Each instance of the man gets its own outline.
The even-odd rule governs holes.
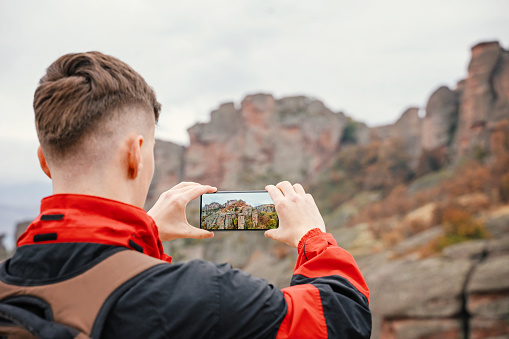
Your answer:
[[[171,258],[163,253],[161,242],[181,238],[212,238],[213,233],[193,227],[186,221],[185,210],[187,203],[203,194],[217,191],[215,187],[185,182],[164,193],[148,213],[142,210],[154,170],[154,129],[161,109],[154,93],[141,76],[120,60],[95,52],[64,55],[52,64],[40,82],[34,97],[35,122],[40,145],[38,152],[41,168],[52,179],[54,195],[42,200],[41,213],[19,239],[17,253],[0,268],[0,281],[6,286],[38,286],[58,282],[64,283],[90,271],[113,255],[135,251],[166,261],[149,269],[123,289],[106,311],[101,312],[102,338],[276,338],[321,338],[326,337],[369,338],[371,329],[371,316],[368,304],[368,288],[353,258],[344,250],[338,247],[333,237],[325,232],[324,222],[312,197],[298,184],[283,182],[265,187],[272,197],[279,216],[279,228],[267,231],[265,236],[297,248],[299,253],[291,286],[280,291],[263,280],[254,278],[225,264],[216,264],[204,261],[170,264]]]

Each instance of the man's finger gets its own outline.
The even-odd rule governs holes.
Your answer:
[[[210,186],[206,185],[199,185],[197,186],[187,187],[180,192],[179,193],[185,200],[189,202],[190,201],[197,198],[201,195],[207,193],[213,193],[217,191],[217,188],[215,187]]]
[[[293,185],[293,187],[296,193],[299,194],[304,195],[306,194],[304,189],[301,184],[297,183]]]
[[[274,203],[276,203],[276,201],[284,197],[283,196],[282,192],[275,186],[273,185],[267,185],[265,188],[266,190],[269,194]]]
[[[264,236],[265,234],[265,237],[275,240],[278,240],[274,237],[276,236],[277,238],[277,230],[275,229],[272,229],[265,231]]]
[[[288,181],[284,181],[279,183],[275,186],[278,188],[282,191],[285,197],[288,196],[295,194],[295,191],[292,185]]]
[[[198,183],[192,182],[187,182],[183,181],[185,182],[180,182],[180,183],[171,188],[171,190],[177,190],[185,187],[199,185]]]
[[[192,231],[188,234],[187,238],[199,239],[210,238],[214,236],[214,233],[209,231],[197,228],[193,226],[190,227],[192,227]]]

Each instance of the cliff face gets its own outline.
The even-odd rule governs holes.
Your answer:
[[[495,123],[503,119],[507,119],[509,108],[509,52],[500,47],[499,42],[487,42],[476,45],[472,48],[472,57],[468,69],[468,75],[462,86],[459,104],[459,114],[457,124],[457,130],[454,142],[454,150],[458,157],[467,155],[471,152],[486,151],[489,147],[489,134]]]
[[[195,125],[189,129],[190,143],[186,153],[184,174],[187,180],[209,183],[223,189],[246,189],[263,188],[265,184],[283,177],[292,180],[301,180],[303,176],[314,172],[330,158],[333,153],[337,151],[346,119],[344,115],[331,112],[319,101],[303,97],[294,97],[275,100],[270,94],[249,95],[242,101],[240,109],[236,110],[233,104],[225,104],[212,114],[210,123]]]
[[[457,122],[459,103],[459,94],[457,91],[453,91],[447,87],[441,85],[430,97],[426,106],[426,115],[423,122],[422,131],[422,147],[426,150],[433,150],[445,146],[450,145],[452,141],[452,137]]]
[[[220,190],[237,189],[261,189],[267,184],[283,179],[308,182],[320,171],[330,165],[332,157],[346,144],[353,140],[345,140],[353,132],[354,144],[368,144],[373,141],[402,140],[410,160],[410,166],[415,169],[423,152],[431,152],[442,149],[453,161],[466,156],[479,155],[489,151],[491,132],[499,121],[509,118],[509,52],[500,47],[497,41],[479,44],[473,47],[467,78],[459,82],[456,90],[441,86],[429,97],[424,118],[419,117],[419,109],[415,107],[408,108],[394,124],[371,128],[357,122],[355,130],[349,130],[350,120],[341,113],[334,113],[320,101],[302,96],[276,99],[270,94],[248,95],[237,109],[233,103],[225,103],[211,113],[210,122],[197,124],[189,128],[190,146],[184,147],[160,140],[156,145],[156,171],[147,202],[149,207],[163,191],[182,180],[190,180],[217,186]]]
[[[277,100],[267,94],[248,95],[242,102],[239,110],[231,103],[222,104],[218,109],[212,112],[210,122],[197,124],[189,128],[190,145],[185,149],[170,142],[157,141],[155,155],[156,171],[146,206],[151,206],[162,192],[182,180],[188,180],[216,186],[221,190],[244,190],[263,189],[267,183],[275,183],[284,178],[291,181],[300,181],[324,167],[337,151],[348,119],[341,113],[334,113],[317,100],[304,97],[290,97]]]
[[[157,200],[160,194],[183,180],[183,171],[185,147],[169,142],[157,140],[154,153],[155,163],[154,175],[148,192],[146,206],[151,207]]]
[[[415,107],[412,107],[407,109],[397,121],[392,125],[382,126],[371,129],[371,140],[384,140],[384,141],[397,138],[404,141],[406,152],[410,155],[411,163],[411,167],[415,167],[417,161],[422,149],[423,121],[419,116],[419,109]]]

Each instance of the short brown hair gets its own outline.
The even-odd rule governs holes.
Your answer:
[[[33,105],[35,114],[35,120],[38,137],[42,146],[50,148],[51,152],[62,154],[71,149],[90,131],[97,127],[98,122],[110,116],[114,111],[129,106],[138,106],[149,112],[153,112],[156,122],[158,121],[161,105],[157,100],[153,90],[138,73],[125,63],[111,56],[96,52],[66,54],[50,65],[45,74],[41,79],[35,92]]]

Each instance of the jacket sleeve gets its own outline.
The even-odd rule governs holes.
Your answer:
[[[286,313],[277,333],[277,338],[369,338],[371,333],[371,313],[369,309],[369,290],[361,273],[352,256],[345,250],[339,247],[331,234],[325,233],[318,229],[312,229],[301,240],[298,247],[298,257],[290,287],[282,289],[286,303]]]
[[[301,239],[298,249],[298,257],[290,287],[279,290],[268,284],[263,280],[251,277],[240,271],[225,267],[220,268],[219,283],[221,302],[219,333],[224,337],[318,338],[369,338],[371,330],[371,315],[368,303],[369,292],[365,282],[352,256],[346,250],[339,248],[332,235],[313,228]]]

